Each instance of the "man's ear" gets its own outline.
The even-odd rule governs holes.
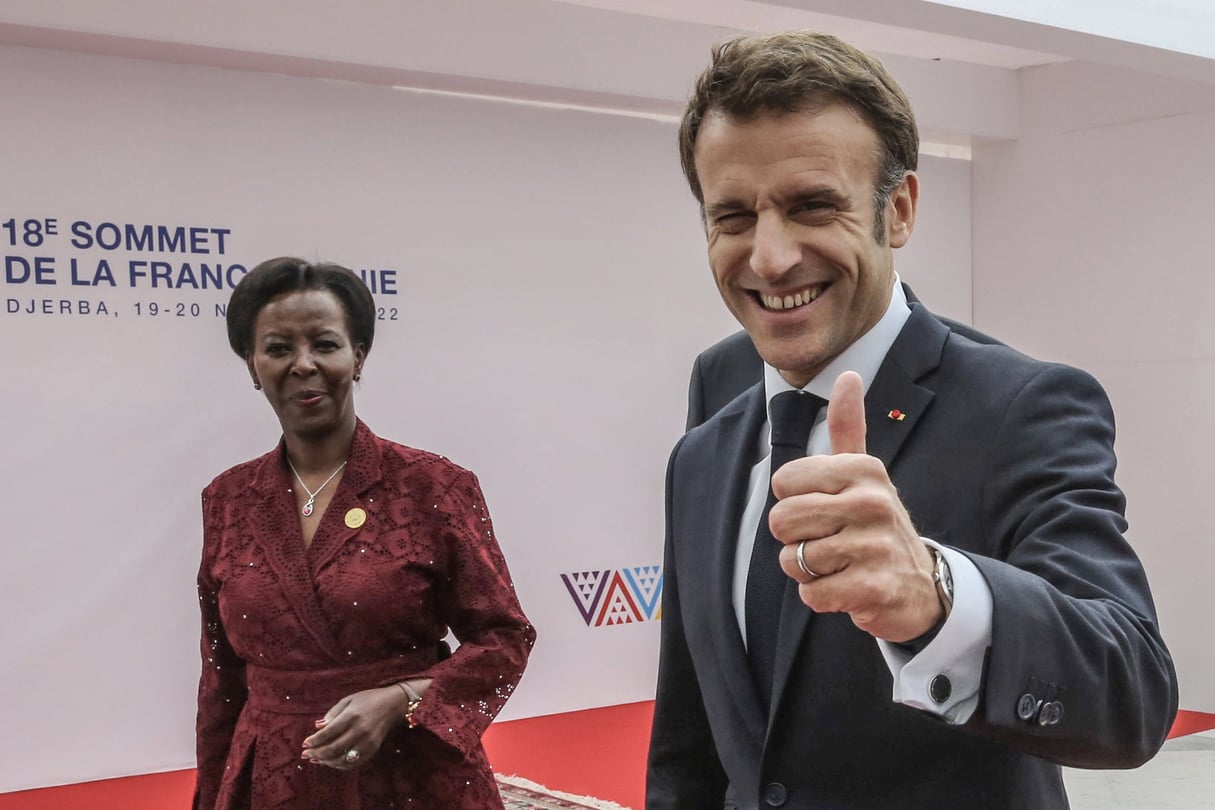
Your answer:
[[[908,170],[891,196],[887,212],[887,237],[891,248],[900,248],[908,242],[914,228],[918,199],[918,177],[915,172]]]

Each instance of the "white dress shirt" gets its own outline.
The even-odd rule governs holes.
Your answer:
[[[896,644],[875,640],[893,676],[893,700],[940,716],[954,725],[964,723],[977,707],[984,656],[991,642],[992,600],[990,589],[975,565],[963,554],[923,537],[924,542],[941,550],[950,567],[954,585],[954,607],[935,638],[915,656]],[[866,392],[884,359],[911,313],[896,275],[891,301],[885,314],[873,328],[859,338],[809,382],[803,389],[828,400],[836,378],[844,371],[853,370],[861,376]],[[761,427],[753,468],[750,473],[747,498],[739,528],[733,582],[734,609],[743,640],[747,639],[744,610],[747,575],[757,527],[767,498],[771,463],[770,420]],[[817,418],[808,439],[807,455],[831,453],[824,408]],[[776,394],[794,389],[776,369],[764,363],[765,396],[769,405]],[[938,702],[929,695],[929,685],[937,675],[946,675],[952,685],[952,694],[943,702]]]

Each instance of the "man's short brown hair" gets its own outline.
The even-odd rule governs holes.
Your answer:
[[[885,204],[905,173],[917,167],[919,141],[914,115],[905,94],[877,59],[833,36],[820,33],[801,31],[762,36],[741,36],[715,46],[710,66],[698,78],[683,116],[679,132],[680,157],[684,173],[697,200],[703,204],[703,193],[694,163],[695,142],[705,117],[716,112],[732,120],[744,121],[766,112],[813,112],[833,103],[846,104],[874,129],[883,148],[874,189],[878,220],[884,220]]]

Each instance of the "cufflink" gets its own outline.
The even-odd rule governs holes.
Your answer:
[[[950,679],[946,676],[942,674],[935,675],[929,685],[929,695],[937,704],[943,704],[948,700],[952,693],[952,685]]]

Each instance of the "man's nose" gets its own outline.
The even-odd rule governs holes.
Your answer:
[[[801,250],[793,234],[789,222],[782,218],[774,215],[765,216],[761,215],[756,222],[753,235],[750,263],[752,271],[759,277],[769,281],[777,281],[801,262]]]

